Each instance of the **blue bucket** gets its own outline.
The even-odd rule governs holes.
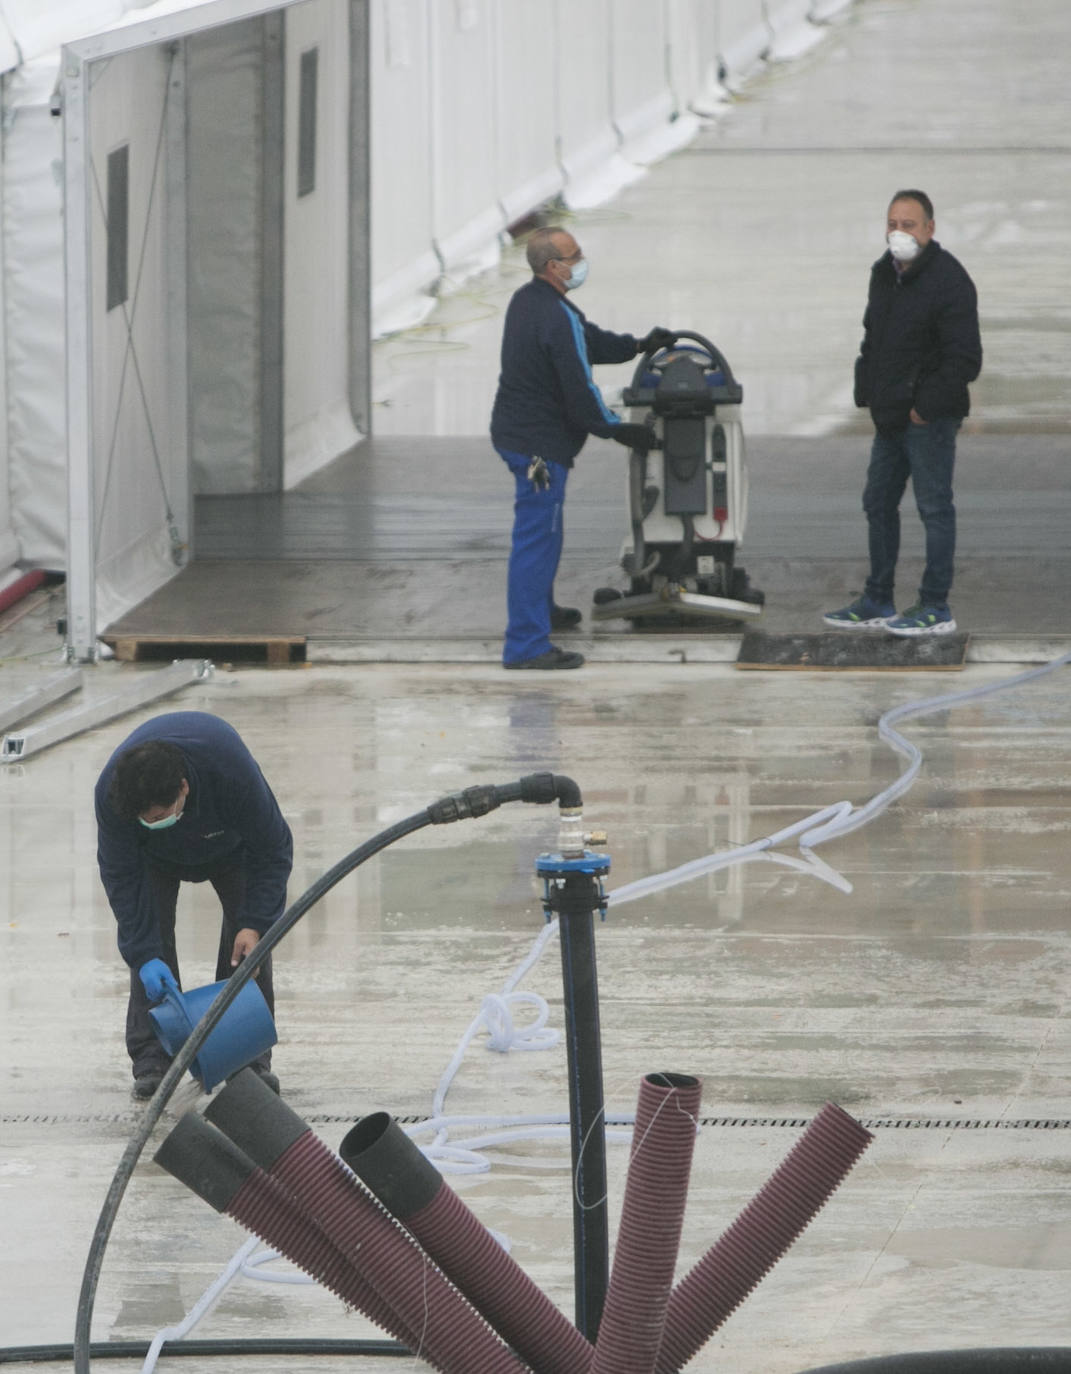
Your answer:
[[[275,1023],[259,986],[253,979],[244,985],[202,1044],[189,1069],[207,1091],[248,1064],[277,1042]],[[226,984],[226,980],[182,992],[166,986],[163,1002],[148,1009],[156,1035],[169,1055],[174,1057]]]

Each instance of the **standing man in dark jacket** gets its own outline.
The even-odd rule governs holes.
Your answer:
[[[626,362],[645,350],[671,345],[675,337],[670,330],[654,329],[643,339],[602,330],[588,321],[566,296],[585,281],[588,266],[574,237],[561,227],[537,229],[527,243],[527,258],[534,278],[514,294],[506,313],[501,354],[501,372],[491,420],[491,439],[515,480],[515,513],[508,573],[508,620],[502,662],[508,669],[571,669],[583,665],[583,655],[553,646],[549,631],[574,627],[582,618],[579,610],[554,605],[553,587],[563,543],[563,505],[568,471],[589,434],[612,439],[646,453],[653,437],[646,426],[624,423],[606,407],[591,375],[591,363]]]
[[[283,911],[292,858],[292,834],[261,771],[235,729],[217,717],[201,712],[175,712],[155,717],[135,730],[114,752],[95,786],[99,871],[118,926],[118,949],[131,971],[125,1043],[133,1068],[135,1098],[151,1098],[171,1062],[152,1029],[148,1005],[163,998],[165,986],[181,987],[175,936],[176,907],[180,883],[210,881],[221,901],[222,919],[215,980],[226,979]],[[275,1011],[270,956],[257,971],[258,983],[270,1010]],[[279,1082],[270,1071],[270,1050],[251,1065],[277,1092]]]
[[[894,195],[887,212],[887,251],[872,267],[861,350],[855,366],[855,402],[869,408],[876,429],[862,502],[868,523],[870,570],[862,596],[847,607],[824,615],[825,623],[842,629],[882,627],[899,636],[941,634],[957,629],[947,600],[953,574],[956,529],[952,482],[957,431],[970,409],[968,386],[979,374],[982,358],[975,287],[963,266],[936,241],[933,204],[922,190],[902,190]],[[899,506],[909,475],[926,536],[926,565],[915,605],[897,617],[893,597],[900,538]]]

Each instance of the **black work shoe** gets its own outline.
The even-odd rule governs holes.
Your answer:
[[[135,1077],[132,1091],[132,1095],[135,1100],[147,1100],[153,1097],[159,1086],[164,1075],[164,1070],[149,1071]]]
[[[578,608],[562,607],[556,605],[552,608],[550,620],[551,628],[555,630],[565,630],[573,628],[580,624],[582,620],[582,613]]]
[[[505,668],[513,670],[531,669],[540,670],[575,669],[581,667],[585,661],[583,654],[563,650],[555,645],[548,652],[525,660],[503,664]]]

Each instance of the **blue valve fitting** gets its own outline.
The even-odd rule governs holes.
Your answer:
[[[554,916],[586,914],[598,910],[601,920],[605,921],[608,898],[603,885],[603,879],[610,869],[610,856],[606,853],[585,849],[582,854],[566,858],[562,853],[548,852],[537,856],[535,867],[536,874],[543,879],[544,887],[543,903],[545,919],[549,922]],[[576,880],[588,876],[592,881],[587,883]]]

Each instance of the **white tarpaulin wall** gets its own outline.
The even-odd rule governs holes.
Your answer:
[[[501,232],[559,194],[572,209],[599,204],[642,173],[644,166],[695,135],[698,115],[710,114],[763,60],[793,56],[821,37],[820,24],[854,0],[546,0],[539,5],[506,0],[371,0],[373,328],[380,335],[414,324],[433,307],[435,291],[497,259]]]
[[[0,65],[3,69],[3,354],[0,377],[0,571],[17,564],[68,570],[70,645],[78,658],[94,656],[97,631],[170,577],[192,551],[191,494],[282,490],[336,455],[367,430],[369,336],[420,319],[439,289],[496,259],[504,229],[556,195],[573,207],[597,204],[681,142],[762,59],[794,55],[819,37],[818,24],[854,0],[547,0],[539,6],[504,0],[186,0],[0,0]]]

